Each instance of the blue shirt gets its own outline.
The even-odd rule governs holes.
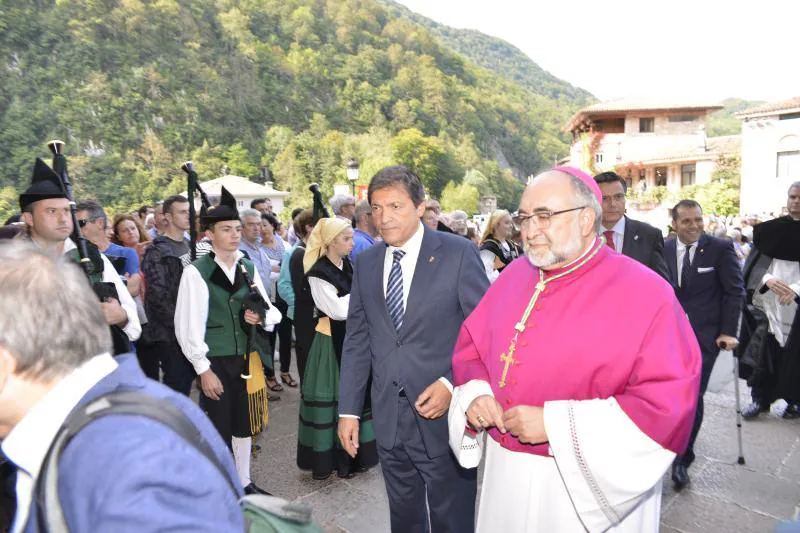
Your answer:
[[[287,314],[290,320],[294,320],[295,296],[291,280],[290,265],[291,256],[296,246],[296,244],[286,250],[283,260],[281,264],[281,268],[277,284],[277,290],[282,299],[287,303],[288,307]]]
[[[252,246],[246,241],[243,238],[240,243],[240,250],[246,252],[250,259],[254,264],[264,287],[270,297],[275,296],[272,295],[270,279],[271,267],[270,258],[264,248],[259,244]]]
[[[105,251],[103,251],[104,255],[114,257],[125,257],[125,263],[124,272],[121,273],[122,275],[127,274],[132,275],[140,272],[140,264],[137,252],[131,248],[121,246],[114,243],[111,243]]]
[[[353,248],[350,254],[351,263],[354,264],[356,256],[363,251],[371,247],[375,243],[375,239],[370,235],[357,228],[353,231]]]

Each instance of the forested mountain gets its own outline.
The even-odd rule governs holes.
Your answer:
[[[744,110],[764,103],[763,101],[747,100],[736,98],[727,98],[721,102],[724,108],[709,115],[706,124],[708,136],[714,136],[737,135],[741,134],[741,120],[736,117],[735,114]]]
[[[391,0],[382,0],[399,14],[421,24],[437,37],[447,46],[468,60],[507,79],[518,83],[536,93],[554,98],[561,98],[570,102],[589,103],[594,100],[590,93],[556,77],[543,69],[516,47],[505,41],[473,30],[457,29],[441,24],[411,11],[406,7]]]
[[[469,170],[469,184],[482,194],[497,193],[503,206],[515,204],[521,185],[498,161],[508,162],[518,177],[533,173],[567,153],[568,143],[559,128],[584,99],[585,93],[545,77],[538,88],[532,78],[521,85],[473,64],[421,24],[374,0],[4,0],[0,9],[0,217],[15,209],[17,194],[28,184],[34,156],[48,157],[44,143],[53,137],[66,140],[72,179],[79,197],[95,197],[111,208],[124,209],[185,189],[180,163],[191,157],[202,179],[217,177],[225,166],[232,173],[256,178],[262,165],[272,170],[277,188],[298,192],[316,180],[327,195],[335,182],[345,182],[344,161],[353,156],[361,161],[361,182],[366,183],[376,170],[390,163],[408,164],[418,172],[432,195],[439,196],[447,183],[460,184]],[[303,192],[292,196],[293,205],[310,204],[310,195]]]

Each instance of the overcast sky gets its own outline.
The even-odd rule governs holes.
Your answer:
[[[732,96],[748,99],[775,100],[800,96],[800,0],[747,0],[740,2],[713,0],[502,0],[398,0],[412,10],[448,26],[474,29],[502,39],[516,46],[543,68],[561,79],[588,90],[602,100],[627,96],[651,96],[719,100]]]

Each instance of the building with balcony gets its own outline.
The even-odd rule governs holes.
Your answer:
[[[741,147],[741,175],[740,204],[742,213],[755,215],[764,214],[780,215],[786,207],[786,195],[789,185],[800,180],[800,96],[787,100],[765,104],[742,111],[736,115],[742,122]]]

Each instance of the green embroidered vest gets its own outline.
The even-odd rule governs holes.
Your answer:
[[[98,251],[97,253],[97,257],[93,257],[90,250],[90,266],[88,275],[90,283],[95,284],[103,281],[103,275],[104,265]],[[74,261],[77,265],[81,266],[81,260],[79,252],[77,248],[73,248],[64,254],[71,260]]]
[[[247,333],[242,325],[242,303],[249,290],[237,264],[233,286],[226,275],[214,260],[214,254],[210,253],[198,259],[192,264],[197,268],[208,287],[209,297],[209,308],[206,326],[205,341],[209,349],[207,357],[238,356],[243,356],[246,349]],[[253,263],[245,259],[246,268],[252,280],[254,273],[254,267]]]

